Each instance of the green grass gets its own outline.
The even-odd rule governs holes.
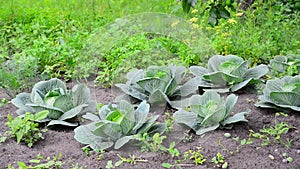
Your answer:
[[[132,14],[143,12],[155,12],[166,13],[176,15],[184,18],[188,21],[191,17],[197,17],[199,28],[203,32],[210,38],[207,44],[211,43],[216,50],[216,54],[223,54],[221,55],[234,54],[243,57],[244,59],[253,58],[253,64],[266,63],[276,55],[283,55],[300,53],[300,18],[299,12],[286,14],[287,7],[284,6],[274,5],[270,0],[265,3],[258,1],[254,4],[255,10],[245,11],[243,17],[235,15],[239,12],[231,9],[231,17],[236,23],[229,22],[229,20],[221,19],[218,26],[214,27],[210,26],[207,21],[209,14],[205,9],[205,5],[198,4],[196,7],[200,12],[192,14],[184,14],[181,7],[175,0],[142,0],[138,1],[118,0],[78,0],[74,1],[60,0],[6,0],[0,2],[0,62],[1,66],[0,71],[0,87],[6,91],[12,97],[17,93],[32,86],[36,80],[54,77],[58,77],[66,79],[72,79],[76,68],[76,60],[81,57],[81,50],[87,42],[89,38],[103,26],[110,23],[116,19]],[[184,56],[188,49],[182,47],[181,42],[176,42],[172,39],[164,42],[174,44],[178,47],[180,51],[175,51],[181,58],[185,62],[193,62],[190,57],[195,58],[189,54]],[[130,46],[131,42],[126,44],[118,43],[122,46],[116,46],[110,53],[118,55],[114,50],[124,46]],[[132,50],[127,50],[122,55],[129,55]],[[107,79],[100,80],[101,83],[105,81],[111,81],[111,76]],[[147,49],[152,42],[144,43]],[[108,63],[106,69],[115,66]],[[121,64],[122,60],[118,60],[116,64]],[[100,71],[105,69],[100,64]],[[137,37],[137,43],[142,42]],[[114,55],[109,58],[113,59]]]

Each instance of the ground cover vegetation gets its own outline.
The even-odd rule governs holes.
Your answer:
[[[87,156],[98,155],[97,160],[101,161],[110,152],[116,153],[101,164],[107,168],[116,168],[122,165],[142,165],[150,161],[127,152],[128,158],[118,153],[118,149],[124,149],[136,146],[143,152],[162,153],[170,159],[160,160],[160,168],[182,168],[202,165],[206,167],[227,168],[231,165],[236,167],[231,158],[247,146],[258,150],[273,146],[280,150],[280,164],[296,168],[300,166],[299,161],[295,160],[300,153],[299,140],[299,125],[293,126],[286,121],[291,115],[296,122],[300,116],[295,116],[300,110],[299,94],[300,84],[299,67],[300,43],[299,16],[300,2],[296,0],[280,1],[249,1],[239,2],[228,0],[196,1],[198,0],[136,1],[93,0],[89,1],[37,1],[0,1],[0,88],[4,94],[0,104],[0,108],[12,105],[18,108],[15,112],[1,113],[0,118],[4,120],[0,133],[0,144],[8,146],[15,137],[18,145],[24,143],[29,147],[33,147],[44,139],[49,129],[74,131],[72,138],[86,147],[82,149]],[[121,39],[103,55],[95,73],[90,75],[97,84],[103,87],[117,86],[123,94],[108,104],[97,103],[92,99],[89,86],[82,84],[75,85],[68,91],[66,82],[72,82],[79,77],[76,68],[84,46],[99,28],[119,18],[139,12],[160,12],[179,16],[185,19],[190,26],[205,34],[214,50],[205,62],[181,40],[157,34],[141,33],[125,39]],[[251,110],[245,109],[234,112],[240,93],[247,93],[246,87],[255,90],[255,96],[259,95],[258,100],[245,100],[251,105],[276,111],[274,120],[263,126],[252,129]],[[69,164],[61,159],[62,154],[46,159],[40,155],[30,155],[30,161],[1,161],[7,157],[2,157],[0,161],[8,168],[61,168],[65,165],[71,168],[86,168],[90,166],[81,167],[73,161]],[[248,122],[247,127],[249,135],[244,135],[243,139],[236,135],[232,137],[233,130],[228,130],[218,143],[219,149],[211,155],[205,155],[210,151],[198,144],[180,151],[178,145],[189,145],[196,139],[201,139],[216,130],[230,129],[241,130],[234,127],[244,125],[239,122]],[[180,130],[187,129],[187,134],[178,142],[168,139],[177,123]],[[158,54],[162,58],[161,65],[152,65],[151,59],[157,55],[142,56],[158,50],[164,51]],[[125,63],[126,59],[134,56],[139,56],[145,59]],[[161,112],[151,109],[160,104],[165,105]],[[234,148],[221,144],[224,140],[230,145],[235,144]],[[274,161],[275,157],[270,153],[267,157]],[[168,59],[170,55],[164,55],[166,51],[172,54],[172,59]],[[128,72],[126,78],[121,78],[123,72]],[[90,64],[83,64],[87,70]]]

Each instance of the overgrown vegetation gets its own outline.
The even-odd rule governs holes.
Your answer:
[[[267,63],[271,71],[263,91],[256,106],[294,112],[300,111],[300,85],[299,74],[300,32],[299,28],[300,22],[299,2],[294,0],[277,2],[260,0],[255,1],[251,6],[245,7],[243,3],[238,3],[231,0],[213,0],[209,1],[185,0],[150,1],[146,0],[132,1],[95,0],[91,1],[80,0],[71,2],[55,0],[31,1],[20,0],[18,1],[0,1],[0,88],[11,98],[14,105],[19,108],[16,113],[20,116],[13,119],[9,114],[7,125],[11,130],[1,135],[0,142],[5,142],[8,137],[16,137],[18,143],[23,141],[31,148],[36,141],[43,138],[39,123],[49,122],[47,126],[61,125],[74,127],[80,124],[78,118],[82,116],[90,122],[75,129],[75,139],[86,146],[82,149],[87,156],[91,156],[93,150],[99,153],[97,160],[101,160],[104,152],[112,147],[119,149],[129,142],[133,144],[138,141],[142,151],[162,152],[175,159],[175,163],[162,163],[164,168],[200,165],[208,163],[200,147],[188,150],[181,155],[173,140],[168,147],[162,145],[168,136],[162,135],[166,130],[167,134],[173,132],[173,122],[185,125],[191,129],[185,140],[192,141],[192,131],[199,135],[220,128],[231,129],[234,122],[247,121],[245,116],[249,111],[238,113],[232,111],[238,97],[231,93],[225,100],[215,91],[200,91],[200,95],[192,95],[198,92],[198,88],[210,88],[226,89],[226,92],[237,92],[251,85],[265,82],[260,79],[268,73]],[[126,94],[115,100],[119,104],[97,105],[90,97],[90,90],[84,85],[77,85],[68,91],[65,83],[57,78],[68,81],[78,77],[76,73],[84,47],[88,41],[101,27],[114,21],[122,23],[121,17],[138,12],[162,12],[183,17],[188,27],[200,32],[203,37],[194,36],[195,31],[183,30],[191,35],[188,40],[169,37],[163,34],[144,32],[122,39],[122,37],[105,52],[95,71],[88,75],[95,75],[97,84],[108,87],[124,80],[124,74],[128,72],[126,84],[116,84]],[[293,127],[285,122],[277,123],[276,119],[279,115],[275,114],[275,126],[265,127],[256,132],[251,130],[248,138],[240,140],[238,136],[231,139],[238,141],[237,152],[241,146],[253,144],[253,139],[259,139],[264,147],[278,142],[290,148],[292,140],[281,138]],[[45,159],[41,156],[29,161],[29,167],[23,162],[18,162],[19,168],[61,168],[63,163],[60,156]],[[209,47],[213,46],[216,55],[205,56],[192,52],[190,41],[204,41]],[[119,160],[115,163],[111,160],[107,161],[106,168],[115,168],[124,163],[136,164],[148,160],[131,155],[127,158],[118,154]],[[153,115],[149,108],[159,104],[168,105],[176,113],[165,113],[164,124],[158,115]],[[214,167],[227,168],[229,164],[223,155],[219,151],[210,161]],[[284,153],[281,155],[284,163],[293,163],[293,158]],[[79,64],[84,69],[91,69],[90,61]],[[118,35],[119,27],[114,27],[109,33]],[[0,107],[8,103],[7,99],[1,99]],[[32,88],[31,93],[20,93]],[[92,57],[98,58],[97,53],[91,53]],[[226,139],[231,137],[230,133],[225,133]],[[168,25],[171,29],[178,23]],[[106,42],[107,38],[97,40]],[[203,50],[203,46],[199,46],[199,51]],[[98,107],[99,113],[94,113]],[[197,77],[192,78],[190,73]],[[8,168],[14,169],[9,164]],[[273,160],[274,156],[268,156]],[[79,165],[73,165],[75,169]],[[181,5],[185,13],[181,10]]]

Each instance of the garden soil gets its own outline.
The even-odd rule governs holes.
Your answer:
[[[300,114],[296,112],[292,113],[287,117],[280,116],[276,119],[277,123],[285,121],[292,127],[287,134],[282,135],[281,141],[286,142],[287,139],[291,141],[290,145],[286,143],[273,143],[268,146],[261,146],[261,140],[254,139],[252,144],[241,145],[241,140],[249,138],[249,129],[256,132],[265,127],[275,126],[275,110],[260,109],[254,106],[258,96],[257,94],[243,93],[238,93],[239,99],[235,107],[234,112],[239,112],[251,108],[251,112],[247,115],[248,123],[241,123],[235,124],[232,130],[220,129],[202,136],[197,136],[178,125],[174,124],[173,130],[166,134],[167,138],[163,144],[168,147],[171,141],[176,141],[176,147],[180,152],[180,157],[176,157],[172,158],[170,154],[159,152],[155,153],[151,152],[141,152],[139,147],[129,144],[121,149],[117,150],[110,150],[102,153],[102,156],[96,153],[91,153],[88,157],[81,148],[85,146],[81,144],[74,139],[74,133],[73,128],[68,128],[58,127],[53,129],[49,129],[44,135],[44,139],[34,144],[32,148],[28,148],[24,143],[17,144],[15,138],[10,138],[3,143],[0,143],[0,169],[5,168],[10,164],[18,169],[17,161],[21,161],[28,165],[34,165],[28,161],[36,158],[37,155],[42,155],[44,158],[58,156],[61,152],[62,156],[58,160],[63,162],[62,168],[69,169],[78,164],[79,167],[90,169],[97,169],[106,168],[107,163],[110,159],[114,164],[121,159],[117,155],[128,158],[133,155],[138,159],[143,159],[143,162],[137,161],[133,164],[123,162],[118,168],[130,169],[134,168],[141,169],[163,168],[162,163],[176,164],[176,160],[184,160],[183,153],[192,150],[197,151],[197,148],[201,147],[201,152],[206,160],[202,165],[195,165],[194,160],[189,159],[185,161],[180,161],[174,168],[218,168],[211,160],[218,152],[222,154],[228,164],[228,169],[246,169],[250,168],[257,169],[287,169],[300,169],[300,154],[296,151],[300,149],[300,136],[299,132],[300,126]],[[96,87],[93,83],[89,83],[93,97],[100,103],[107,104],[114,101],[115,98],[119,93],[111,89]],[[0,108],[0,134],[9,129],[6,125],[8,113],[15,117],[16,108],[11,104],[7,104]],[[288,157],[292,157],[294,161],[289,163],[283,162],[283,153],[286,153]],[[166,116],[162,111],[160,121],[163,121]],[[0,98],[8,98],[5,94],[0,92]],[[230,133],[232,137],[226,138],[223,133]],[[239,137],[239,141],[234,141],[234,138]],[[70,87],[75,84],[69,83]]]

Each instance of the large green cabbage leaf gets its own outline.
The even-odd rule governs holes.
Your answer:
[[[31,93],[21,93],[16,96],[16,98],[12,99],[12,103],[19,109],[15,112],[19,115],[23,115],[27,112],[36,113],[45,110],[49,111],[47,118],[42,121],[49,121],[48,126],[56,125],[77,126],[79,123],[72,121],[75,117],[79,117],[87,113],[96,111],[96,102],[90,99],[90,91],[86,85],[82,84],[76,85],[69,91],[64,83],[58,79],[54,78],[47,81],[41,81],[34,85]]]
[[[298,75],[293,77],[291,76],[286,76],[280,79],[278,78],[272,80],[268,80],[265,87],[263,91],[263,95],[259,96],[259,101],[256,105],[256,106],[266,108],[274,108],[286,110],[291,110],[300,111],[300,75]]]
[[[146,101],[141,102],[136,109],[133,108],[135,107],[126,101],[122,100],[118,105],[115,104],[105,105],[99,110],[99,114],[97,115],[89,113],[82,117],[87,119],[91,119],[93,122],[89,124],[80,126],[75,129],[75,134],[74,138],[79,142],[87,145],[94,149],[108,149],[114,145],[114,149],[118,149],[127,143],[131,140],[139,140],[145,132],[150,136],[156,133],[162,134],[166,128],[165,124],[160,123],[156,123],[158,116],[148,117],[150,106]]]
[[[190,95],[197,91],[198,87],[197,81],[196,79],[192,79],[183,84],[185,80],[186,68],[182,66],[175,66],[171,65],[167,67],[165,66],[152,66],[148,67],[146,71],[142,70],[133,70],[127,74],[127,82],[124,84],[116,84],[116,86],[122,90],[126,94],[118,97],[116,100],[118,101],[122,100],[126,100],[130,102],[147,100],[151,104],[164,104],[169,103],[172,107],[172,101],[175,100],[181,99]]]
[[[200,80],[198,80],[198,86],[206,88],[212,88],[225,89],[224,92],[230,91],[234,92],[239,90],[250,84],[254,84],[258,82],[260,78],[268,73],[268,67],[265,65],[259,65],[255,67],[248,69],[251,62],[251,59],[245,61],[241,58],[237,56],[233,55],[223,56],[219,55],[215,55],[209,59],[207,68],[199,66],[190,66],[190,70],[195,77],[200,77]]]
[[[242,121],[246,121],[245,116],[250,110],[243,112],[233,114],[233,109],[238,97],[233,94],[229,95],[225,100],[215,91],[207,91],[202,95],[194,95],[190,98],[189,102],[188,107],[180,109],[174,113],[174,117],[176,122],[180,124],[184,125],[190,128],[195,131],[197,135],[200,135],[210,131],[212,131],[220,127],[226,127],[231,124]]]

